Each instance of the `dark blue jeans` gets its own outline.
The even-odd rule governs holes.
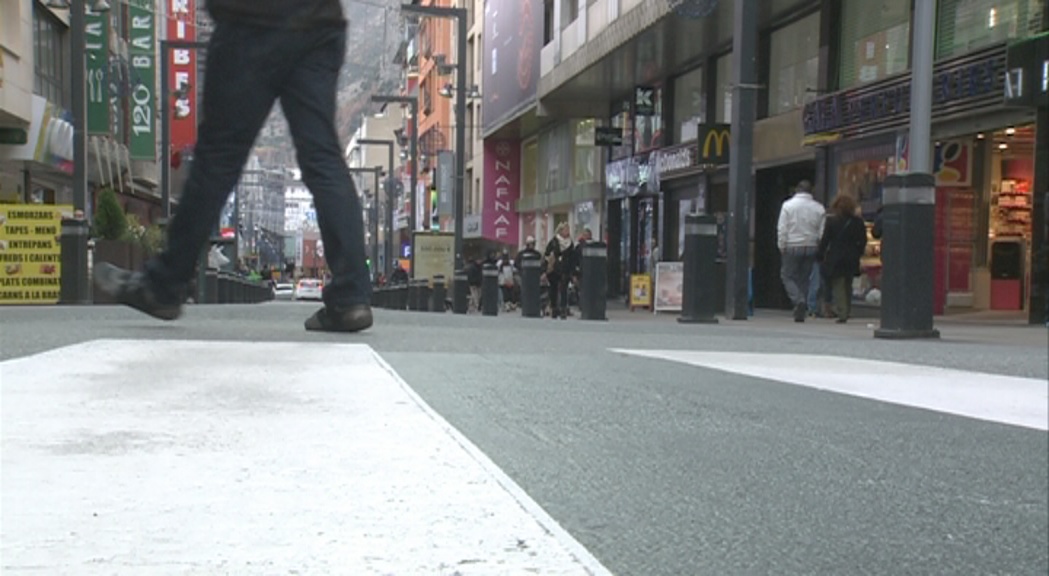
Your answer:
[[[335,125],[337,81],[345,57],[346,29],[336,27],[308,30],[287,30],[263,28],[223,21],[218,24],[208,45],[202,109],[203,116],[190,173],[169,230],[166,250],[147,264],[148,281],[160,300],[177,299],[192,277],[200,255],[232,190],[236,186],[254,143],[275,102],[279,101],[290,128],[304,182],[313,195],[331,280],[324,288],[323,298],[326,305],[339,307],[370,303],[371,289],[366,261],[361,203],[343,157]]]

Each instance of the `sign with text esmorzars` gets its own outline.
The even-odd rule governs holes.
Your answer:
[[[130,140],[129,144],[130,158],[138,160],[156,160],[156,109],[157,105],[155,92],[156,80],[156,27],[155,14],[148,0],[132,0],[129,4],[129,48],[131,85],[128,105],[130,109]]]
[[[171,138],[172,150],[184,150],[192,147],[196,142],[197,59],[196,50],[179,48],[170,50],[163,57],[170,59],[169,74],[169,84],[175,92],[172,97]],[[168,0],[167,23],[167,40],[194,41],[196,37],[196,0]]]
[[[481,236],[485,238],[500,243],[517,245],[519,241],[519,220],[516,208],[516,203],[520,196],[521,165],[520,142],[505,140],[486,140],[484,144],[485,178]]]
[[[61,289],[61,221],[64,214],[72,214],[72,206],[46,205],[0,205],[0,305],[23,304],[55,304],[59,301]]]

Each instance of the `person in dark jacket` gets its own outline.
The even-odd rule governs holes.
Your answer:
[[[133,272],[102,264],[95,266],[95,284],[120,302],[159,319],[174,320],[180,316],[185,287],[194,274],[195,263],[240,176],[255,141],[275,102],[279,101],[290,128],[304,182],[313,194],[332,281],[323,287],[324,306],[304,322],[307,330],[354,332],[369,328],[373,322],[360,200],[344,160],[335,123],[338,78],[346,52],[346,24],[340,0],[207,0],[206,7],[216,24],[208,45],[201,123],[192,166],[168,234],[166,250],[148,262],[143,272]]]
[[[576,269],[576,253],[567,222],[558,226],[556,235],[547,245],[544,254],[547,261],[547,277],[551,290],[550,299],[553,318],[567,319],[568,295],[568,285]]]
[[[831,213],[826,222],[817,253],[825,279],[827,279],[831,289],[837,323],[846,323],[851,311],[852,287],[853,278],[860,274],[860,261],[865,251],[867,239],[865,222],[857,215],[858,205],[850,195],[839,194],[831,204]]]

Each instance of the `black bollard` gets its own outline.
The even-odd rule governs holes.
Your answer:
[[[930,174],[914,173],[888,176],[883,184],[882,239],[882,293],[880,326],[874,333],[875,338],[894,339],[940,338],[939,331],[933,327],[934,301],[933,293],[934,279],[935,177]]]
[[[78,272],[82,269],[87,269],[86,263],[81,260],[88,256],[89,223],[82,219],[62,219],[61,226],[60,251],[61,255],[59,300],[63,304],[71,304],[76,305],[90,303],[91,286],[81,286],[81,282],[88,283],[88,278],[78,278]]]
[[[482,313],[486,316],[498,316],[498,300],[499,296],[498,275],[498,267],[493,263],[485,263],[483,267],[482,300]]]
[[[540,254],[528,252],[522,255],[521,262],[521,309],[523,317],[536,318],[541,317],[541,281],[543,261]]]
[[[422,312],[426,312],[430,311],[430,301],[432,289],[430,288],[429,281],[421,279],[416,281],[419,283],[417,289],[417,304],[416,309]]]
[[[453,287],[453,312],[456,314],[467,314],[469,310],[469,293],[470,289],[468,283],[468,278],[464,269],[455,271]]]
[[[682,311],[678,323],[719,323],[714,315],[717,309],[718,296],[717,251],[717,216],[701,214],[686,214],[685,219],[685,235],[682,300]]]
[[[218,286],[218,304],[229,304],[232,300],[232,289],[230,277],[228,273],[220,271],[217,278]]]
[[[384,309],[391,310],[394,308],[394,299],[393,288],[390,286],[385,286],[381,289],[382,295],[382,305]]]
[[[443,275],[436,275],[433,280],[432,297],[432,304],[430,310],[434,312],[443,313],[445,312],[445,302],[447,298],[447,292],[445,284],[445,279]]]
[[[404,311],[408,309],[409,297],[409,284],[400,284],[395,289],[395,304],[394,309],[401,311]]]
[[[245,281],[242,277],[238,276],[234,279],[233,298],[233,304],[242,304],[246,302],[245,289]]]
[[[215,304],[219,302],[218,287],[218,271],[211,269],[205,271],[204,303],[209,304]]]
[[[420,280],[414,279],[409,281],[408,286],[407,309],[411,311],[418,311]]]
[[[602,242],[593,242],[583,246],[580,276],[580,298],[581,320],[607,320],[606,314],[607,294],[607,245]]]

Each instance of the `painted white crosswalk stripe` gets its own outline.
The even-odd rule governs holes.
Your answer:
[[[8,573],[124,574],[608,574],[607,570],[474,446],[431,409],[368,346],[347,344],[162,341],[98,341],[0,363],[0,413],[2,417],[2,571]]]
[[[676,350],[639,350],[613,349],[617,353],[671,361],[738,374],[961,416],[1041,430],[1049,430],[1049,383],[1041,380],[863,359],[816,355],[686,351]]]

